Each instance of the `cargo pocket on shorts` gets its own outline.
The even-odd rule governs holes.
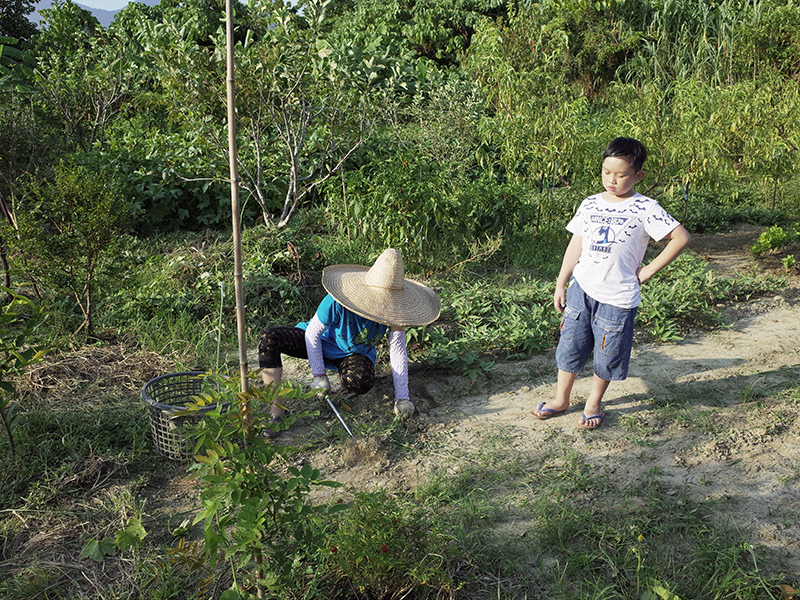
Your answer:
[[[581,311],[568,305],[565,306],[560,327],[560,338],[566,342],[572,342],[575,336]]]
[[[602,338],[596,341],[596,348],[599,346],[601,352],[610,356],[615,356],[619,354],[621,345],[623,338],[623,333],[625,325],[625,321],[615,321],[597,316],[594,322],[596,332],[601,333]]]

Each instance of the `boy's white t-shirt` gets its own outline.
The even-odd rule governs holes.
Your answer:
[[[585,292],[596,301],[626,309],[637,307],[641,300],[640,287],[636,272],[641,265],[650,237],[657,241],[667,235],[679,225],[655,200],[637,193],[625,201],[614,203],[605,202],[602,193],[584,199],[566,229],[582,239],[582,250],[580,258],[573,271],[573,276]]]

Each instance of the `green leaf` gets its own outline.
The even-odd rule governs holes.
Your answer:
[[[126,529],[118,531],[116,535],[116,545],[120,550],[124,551],[134,547],[140,546],[147,533],[139,519],[135,518],[131,518],[128,522]]]
[[[220,600],[244,600],[245,598],[234,585],[229,589],[224,591],[220,596]]]
[[[658,581],[654,581],[653,584],[649,590],[645,590],[639,595],[639,600],[681,600],[679,596],[673,593]]]
[[[213,461],[208,457],[204,455],[199,455],[199,454],[194,456],[194,459],[198,462],[209,466],[213,464]]]
[[[341,487],[343,484],[339,482],[335,481],[327,480],[323,480],[321,481],[316,481],[315,484],[317,485],[336,488],[337,487]]]
[[[92,539],[87,542],[84,546],[81,553],[81,558],[84,559],[88,558],[97,562],[102,562],[105,556],[109,556],[115,553],[117,548],[114,541],[110,538],[105,538],[102,540]]]

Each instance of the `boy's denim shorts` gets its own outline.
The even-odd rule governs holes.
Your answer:
[[[607,381],[626,380],[631,354],[635,319],[637,308],[625,309],[598,302],[586,295],[574,279],[567,291],[566,304],[561,323],[560,337],[556,352],[556,364],[560,370],[571,373],[579,373],[583,368],[589,356],[593,352],[593,366],[595,375]]]

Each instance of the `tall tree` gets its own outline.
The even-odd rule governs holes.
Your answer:
[[[252,21],[242,42],[236,45],[238,142],[240,185],[259,205],[264,222],[285,226],[306,198],[337,171],[370,134],[370,122],[366,98],[370,88],[370,73],[375,72],[374,59],[359,53],[351,55],[344,49],[332,47],[321,34],[327,0],[309,3],[300,16],[287,6],[268,1],[250,3],[247,10]],[[212,37],[211,48],[197,43],[197,28],[202,22],[192,18],[148,25],[142,37],[148,50],[147,58],[156,64],[173,119],[179,119],[184,129],[184,146],[206,161],[208,179],[221,177],[228,147],[224,122],[225,108],[223,90],[207,83],[224,79],[224,37],[220,31]]]
[[[371,123],[365,98],[369,85],[369,76],[360,62],[349,60],[347,54],[327,43],[320,33],[329,0],[307,3],[302,20],[285,10],[264,14],[261,22],[264,26],[274,20],[278,26],[261,28],[259,42],[244,47],[240,64],[240,83],[243,119],[258,130],[270,127],[283,154],[285,196],[279,216],[275,219],[278,227],[284,227],[295,213],[303,200],[339,170],[370,134]],[[250,181],[257,183],[264,158],[257,143],[252,148],[255,152],[255,168],[244,169]],[[263,196],[258,195],[260,186],[254,184],[251,190],[256,193],[265,215],[269,214],[269,208]],[[363,57],[367,65],[371,64],[368,57]]]
[[[134,83],[130,67],[136,58],[123,43],[108,34],[91,14],[69,0],[55,0],[51,8],[40,11],[47,28],[37,37],[35,46],[38,62],[35,72],[35,86],[53,113],[60,115],[67,138],[77,149],[88,151],[97,143],[102,144],[107,126],[119,113],[130,108],[126,100]]]
[[[16,38],[23,42],[30,40],[38,31],[35,25],[30,21],[28,17],[35,9],[35,0],[0,0],[0,36]]]

